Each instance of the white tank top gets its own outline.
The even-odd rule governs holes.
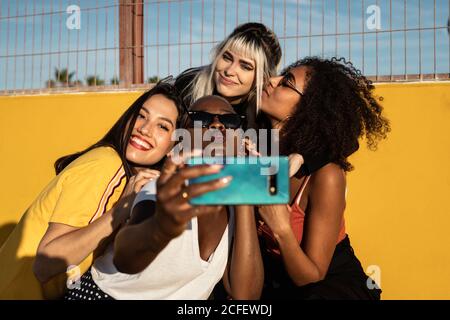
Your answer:
[[[234,212],[230,206],[230,219],[217,248],[210,257],[208,261],[204,261],[200,256],[198,237],[198,225],[197,218],[193,218],[184,232],[178,237],[170,241],[168,245],[162,250],[147,268],[137,274],[128,274],[120,273],[115,267],[113,263],[114,250],[111,244],[102,256],[96,259],[91,269],[92,278],[100,289],[115,299],[146,299],[193,300],[208,299],[214,287],[222,278],[227,262],[229,250],[234,230]],[[134,205],[138,202],[149,199],[154,200],[156,191],[155,181],[150,181],[137,196]]]

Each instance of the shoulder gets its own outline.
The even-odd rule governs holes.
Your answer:
[[[316,217],[334,217],[338,218],[342,216],[346,206],[345,195],[345,187],[346,183],[345,174],[341,167],[336,164],[330,163],[313,173],[311,177],[310,189],[308,193],[309,203],[311,212],[315,212]]]
[[[197,67],[195,67],[187,69],[182,72],[176,77],[175,81],[179,81],[179,80],[187,78],[192,77],[192,78],[200,72],[207,68],[207,65],[203,66]]]
[[[190,84],[197,74],[204,70],[208,66],[202,66],[200,67],[190,68],[184,71],[177,76],[175,80],[175,86],[176,86],[178,90],[180,90],[184,89]]]
[[[120,170],[123,171],[123,166],[122,161],[118,153],[111,147],[99,147],[89,151],[73,161],[63,172],[70,175],[87,172],[91,175],[96,177],[103,176],[109,177],[109,176],[118,174]]]
[[[87,152],[75,160],[74,159],[73,164],[94,163],[100,163],[106,165],[110,164],[113,165],[121,164],[121,159],[119,155],[112,147],[105,146],[103,147],[98,147],[91,150]]]
[[[321,191],[330,191],[345,192],[346,183],[346,179],[345,174],[342,168],[338,165],[334,163],[329,163],[314,173],[311,177],[311,189],[313,190],[317,189]]]

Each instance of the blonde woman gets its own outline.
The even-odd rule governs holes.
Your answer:
[[[256,128],[256,117],[259,107],[264,84],[268,78],[276,75],[278,66],[280,62],[282,53],[277,37],[273,32],[263,24],[251,22],[240,25],[224,40],[214,48],[212,55],[212,63],[203,67],[189,69],[180,74],[176,80],[175,85],[181,94],[184,104],[189,108],[191,104],[201,97],[212,94],[219,95],[228,100],[239,115],[246,116],[246,121],[243,128]]]

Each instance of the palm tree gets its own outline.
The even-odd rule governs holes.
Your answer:
[[[61,86],[70,86],[72,83],[72,79],[75,74],[75,72],[69,72],[67,68],[59,70],[60,69],[56,68],[55,69],[54,77],[57,83],[61,84]]]
[[[114,76],[110,81],[111,85],[119,85],[120,81],[118,77],[116,76]]]
[[[149,77],[147,80],[147,83],[157,83],[159,81],[159,77],[157,76],[151,76],[153,77]]]
[[[88,86],[97,86],[104,85],[105,83],[105,81],[101,79],[97,76],[89,76],[86,78],[86,82]]]
[[[78,86],[82,85],[82,82],[78,80],[74,81],[72,80],[75,74],[75,72],[69,72],[67,68],[61,69],[55,68],[54,74],[54,78],[46,81],[46,87],[48,88],[63,87],[67,87]]]

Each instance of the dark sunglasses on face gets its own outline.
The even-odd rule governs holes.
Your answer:
[[[215,121],[215,117],[217,117],[219,122],[223,124],[226,129],[235,129],[240,128],[245,117],[237,114],[212,114],[207,112],[201,111],[189,111],[188,113],[190,118],[193,122],[197,121],[201,122],[203,128],[207,128]]]
[[[282,86],[287,87],[293,90],[299,94],[301,96],[303,96],[304,95],[302,91],[301,91],[295,86],[294,81],[295,83],[295,78],[293,74],[289,72],[287,72],[283,77],[278,84],[278,86]]]

